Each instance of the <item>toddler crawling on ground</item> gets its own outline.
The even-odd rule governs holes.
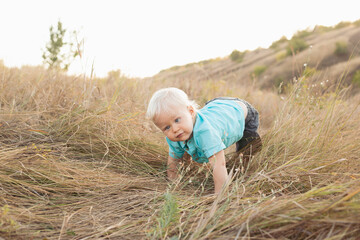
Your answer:
[[[225,149],[235,143],[237,153],[243,149],[251,149],[250,145],[256,144],[258,150],[261,145],[261,140],[257,131],[259,124],[259,115],[257,110],[247,102],[238,98],[220,97],[207,102],[203,108],[199,109],[197,104],[189,99],[186,93],[177,88],[163,88],[154,93],[149,103],[146,116],[165,134],[169,149],[167,174],[169,179],[176,179],[178,175],[178,169],[177,167],[179,160],[183,158],[185,151],[189,154],[193,160],[199,163],[205,163],[210,162],[212,169],[215,188],[215,194],[219,193],[226,182],[228,178],[225,159],[224,150]]]

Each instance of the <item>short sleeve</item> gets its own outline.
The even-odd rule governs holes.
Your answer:
[[[173,142],[166,137],[166,140],[169,146],[169,156],[170,156],[175,159],[179,159],[182,158],[185,152],[183,148],[182,149],[178,142]]]
[[[196,143],[203,152],[206,158],[209,158],[215,154],[226,148],[225,144],[224,143],[219,135],[217,131],[210,126],[206,127],[208,128],[203,129],[197,133],[195,137],[195,141]]]

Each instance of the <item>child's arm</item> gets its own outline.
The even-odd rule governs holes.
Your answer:
[[[217,194],[220,192],[228,177],[228,173],[227,172],[225,159],[224,150],[221,150],[221,151],[215,154],[209,158],[209,162],[210,162],[213,169],[213,176],[215,187],[215,194]]]
[[[170,156],[168,156],[167,169],[167,175],[170,181],[171,180],[175,180],[178,176],[178,165],[179,159],[176,159]]]

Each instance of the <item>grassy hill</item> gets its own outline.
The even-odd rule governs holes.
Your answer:
[[[354,77],[359,65],[358,38],[360,29],[355,24],[331,28],[320,27],[312,32],[298,32],[309,47],[298,53],[286,53],[289,40],[281,40],[268,49],[260,49],[242,54],[243,59],[234,61],[229,58],[210,60],[165,70],[150,79],[130,79],[115,71],[106,78],[87,78],[48,71],[40,67],[9,68],[0,64],[0,238],[7,239],[278,239],[358,239],[360,232],[360,105],[360,98]],[[226,151],[227,166],[232,178],[225,191],[217,196],[212,195],[213,187],[211,172],[207,166],[185,161],[181,166],[181,177],[173,183],[166,181],[166,168],[167,148],[162,133],[143,117],[147,103],[153,91],[166,86],[175,86],[183,89],[202,106],[206,100],[223,95],[239,97],[250,101],[260,112],[263,149],[252,158],[248,167],[244,168],[232,147]],[[338,41],[340,48],[349,50],[335,53]]]
[[[360,24],[356,22],[354,23],[340,23],[334,27],[328,27],[318,26],[311,30],[304,30],[297,33],[290,39],[282,38],[275,42],[267,49],[260,48],[253,51],[246,51],[242,53],[241,61],[229,57],[207,60],[182,66],[178,66],[165,70],[153,77],[156,79],[168,79],[181,81],[183,79],[191,79],[195,81],[204,80],[219,80],[239,82],[246,84],[256,84],[260,89],[278,87],[281,82],[286,83],[304,74],[306,67],[311,72],[313,81],[328,79],[332,80],[331,84],[335,83],[339,78],[343,78],[343,84],[347,86],[351,84],[352,79],[356,71],[360,69]]]

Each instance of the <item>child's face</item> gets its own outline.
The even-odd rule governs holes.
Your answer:
[[[154,120],[155,125],[164,133],[169,140],[177,142],[178,141],[184,141],[190,139],[192,136],[193,126],[195,121],[196,113],[192,106],[186,107],[175,107],[168,111],[160,114]]]

